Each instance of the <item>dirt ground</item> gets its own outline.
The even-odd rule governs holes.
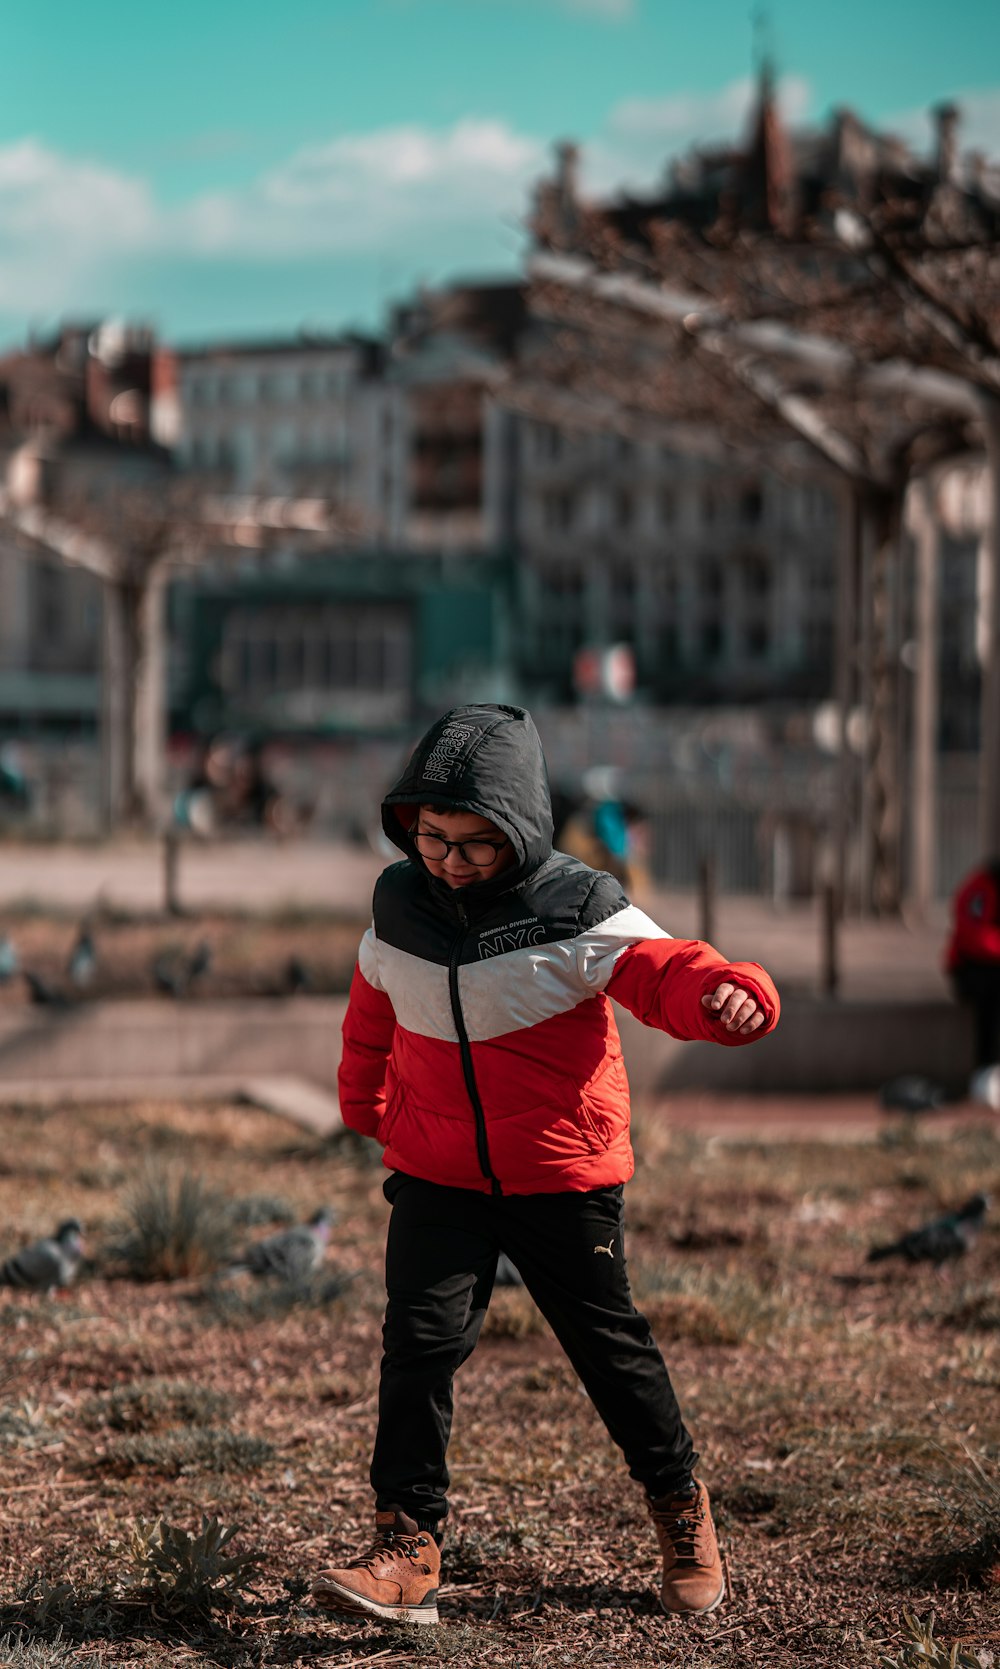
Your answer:
[[[51,1297],[0,1292],[0,1434],[6,1489],[0,1516],[0,1665],[400,1665],[440,1659],[465,1667],[678,1665],[680,1669],[948,1662],[916,1649],[906,1616],[985,1667],[1000,1659],[1000,1229],[995,1212],[969,1256],[954,1269],[865,1262],[866,1250],[981,1188],[1000,1196],[1000,1136],[994,1119],[954,1129],[890,1120],[876,1140],[804,1141],[810,1109],[780,1143],[709,1136],[649,1105],[637,1117],[638,1172],[627,1192],[631,1283],[666,1355],[713,1496],[732,1589],[724,1608],[706,1619],[676,1622],[656,1610],[654,1544],[638,1491],[525,1293],[497,1292],[478,1352],[460,1376],[453,1447],[453,1505],[438,1629],[401,1630],[316,1614],[306,1592],[312,1570],[367,1543],[371,1516],[365,1471],[373,1432],[381,1308],[382,1172],[367,1144],[311,1140],[277,1117],[243,1107],[142,1106],[0,1111],[0,1256],[73,1212],[87,1227],[88,1263],[75,1287]],[[296,1297],[240,1277],[140,1281],[125,1277],[118,1248],[139,1187],[186,1174],[224,1195],[248,1239],[328,1202],[339,1211],[322,1282]],[[258,1561],[208,1608],[184,1604],[149,1576],[150,1522],[193,1538],[207,1514],[234,1534],[225,1552]]]

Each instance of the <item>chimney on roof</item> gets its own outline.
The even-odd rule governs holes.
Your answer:
[[[938,181],[943,184],[954,184],[957,176],[958,152],[958,129],[960,118],[960,109],[952,103],[944,103],[934,108],[933,113],[936,132],[936,173]]]
[[[561,209],[574,215],[578,206],[580,147],[573,141],[562,141],[555,146],[556,166],[556,177],[555,182]]]
[[[532,227],[539,244],[553,248],[571,247],[580,219],[580,205],[578,193],[578,181],[580,149],[573,141],[562,141],[554,147],[556,165],[553,177],[541,180],[536,187]]]

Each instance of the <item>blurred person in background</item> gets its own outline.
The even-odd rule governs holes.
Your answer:
[[[584,772],[581,782],[583,797],[570,807],[562,806],[563,816],[555,819],[555,844],[558,849],[578,858],[591,867],[611,874],[628,890],[634,890],[645,882],[644,852],[646,820],[639,807],[621,796],[619,770],[610,766],[595,766]]]
[[[962,881],[953,899],[953,924],[946,952],[946,965],[958,1000],[972,1011],[974,1026],[974,1070],[1000,1063],[1000,857],[986,861]]]
[[[24,811],[30,809],[32,796],[31,789],[23,764],[20,751],[15,743],[9,741],[0,745],[0,810],[9,808]]]

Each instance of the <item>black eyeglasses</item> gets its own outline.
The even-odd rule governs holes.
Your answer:
[[[476,867],[486,867],[493,863],[502,849],[508,844],[506,837],[498,842],[474,838],[463,841],[452,841],[438,835],[424,832],[416,832],[413,837],[416,846],[421,855],[433,861],[444,861],[449,851],[453,849],[458,851],[462,860]]]

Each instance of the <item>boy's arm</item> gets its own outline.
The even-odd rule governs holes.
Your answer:
[[[630,945],[615,958],[614,970],[603,989],[645,1024],[685,1040],[708,1040],[731,1045],[744,1045],[773,1031],[780,1014],[779,995],[768,973],[756,963],[729,962],[709,944],[698,940],[651,938]],[[705,997],[711,998],[721,986],[746,993],[764,1022],[751,1031],[728,1031],[724,1017],[730,1010],[729,995],[716,1009],[702,1002]]]
[[[343,1050],[337,1079],[343,1123],[367,1136],[375,1136],[378,1122],[385,1107],[385,1084],[387,1061],[392,1048],[396,1022],[392,1004],[379,979],[374,931],[370,928],[361,944],[342,1029]]]

